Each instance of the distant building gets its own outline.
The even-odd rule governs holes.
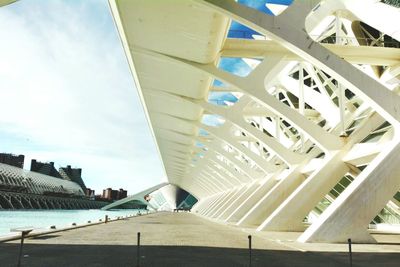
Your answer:
[[[122,199],[127,197],[127,190],[125,190],[121,188],[120,188],[118,192],[118,199]]]
[[[90,196],[95,194],[95,190],[89,189],[91,188],[86,188],[85,193],[86,196]]]
[[[106,188],[108,189],[103,189],[103,194],[102,192],[101,198],[109,200],[107,199],[111,199],[111,188]]]
[[[104,198],[108,200],[117,200],[118,192],[117,190],[114,190],[110,188],[108,188],[103,190],[103,198]]]
[[[42,174],[47,175],[58,178],[62,178],[59,172],[55,169],[54,164],[54,162],[45,162],[47,163],[40,162],[35,159],[32,159],[31,164],[30,171],[37,172]]]
[[[71,168],[70,164],[69,166],[68,164],[67,167],[63,167],[59,168],[59,172],[62,178],[66,180],[69,180],[75,182],[81,186],[84,192],[87,189],[81,176],[82,172],[82,169],[80,168]]]
[[[54,162],[40,162],[35,159],[31,161],[30,171],[23,170],[25,156],[2,153],[0,153],[0,210],[5,209],[77,209],[98,208],[104,206],[108,201],[95,201],[95,191],[86,187],[81,177],[82,169],[74,169],[68,166],[57,171],[54,166]]]
[[[111,188],[106,188],[108,189],[104,189],[103,192],[102,198],[111,201],[122,199],[126,197],[127,197],[127,190],[122,189],[122,188],[118,190],[114,190]]]
[[[86,196],[91,197],[93,196],[94,198],[95,194],[95,190],[89,189],[91,188],[86,188],[85,193]]]
[[[17,155],[4,153],[0,153],[0,163],[2,163],[16,167],[20,168],[22,169],[24,165],[24,155]]]
[[[7,209],[78,209],[99,208],[107,204],[106,202],[89,200],[80,186],[76,183],[68,180],[62,179],[36,172],[28,171],[21,168],[6,164],[0,162],[0,210]]]

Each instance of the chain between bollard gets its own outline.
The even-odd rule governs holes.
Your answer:
[[[253,266],[252,265],[252,236],[250,235],[248,235],[249,251],[249,267]]]
[[[141,235],[139,231],[137,234],[137,267],[140,267],[140,235]]]
[[[350,238],[348,240],[349,253],[349,257],[350,267],[351,267],[353,266],[352,261],[352,242]]]

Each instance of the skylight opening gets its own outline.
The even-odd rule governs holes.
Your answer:
[[[204,158],[204,154],[202,153],[197,153],[196,155],[200,158]]]
[[[240,77],[245,77],[249,75],[261,62],[261,59],[246,58],[226,57],[222,57],[218,65],[218,68],[224,71]]]
[[[208,102],[219,106],[230,106],[237,102],[242,94],[230,92],[220,92],[210,91],[208,97]]]
[[[253,30],[246,26],[235,21],[232,21],[228,33],[228,38],[245,39],[265,39],[264,35]]]
[[[206,137],[209,136],[209,133],[203,129],[199,129],[198,134],[200,136]]]
[[[209,126],[215,127],[219,127],[223,125],[225,123],[225,119],[222,117],[218,115],[210,114],[206,114],[204,115],[203,116],[201,122],[206,125]]]
[[[227,88],[229,87],[229,85],[217,79],[214,79],[212,86],[216,87]]]
[[[246,6],[264,13],[271,16],[277,16],[283,12],[288,6],[292,4],[293,0],[238,0],[238,3],[242,5]]]
[[[201,148],[205,148],[205,145],[204,144],[200,142],[196,142],[195,145],[197,147]]]

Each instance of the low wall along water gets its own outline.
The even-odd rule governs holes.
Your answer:
[[[137,214],[140,210],[124,209],[122,210],[110,210],[106,211],[98,210],[28,210],[0,211],[0,237],[14,234],[16,233],[10,233],[10,229],[19,227],[32,226],[36,228],[50,229],[48,228],[53,225],[57,228],[62,228],[67,226],[71,226],[73,222],[77,224],[83,224],[89,221],[94,222],[104,218],[106,214],[111,219],[120,216],[133,215]]]

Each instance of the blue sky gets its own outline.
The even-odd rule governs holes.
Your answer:
[[[31,158],[35,158],[41,161],[54,161],[57,166],[70,165],[83,168],[83,177],[87,186],[99,191],[106,187],[125,188],[132,193],[154,185],[166,179],[148,126],[106,0],[53,0],[49,1],[21,0],[13,4],[0,8],[0,152],[6,152],[26,155],[25,168],[29,168]],[[221,59],[220,68],[241,76],[246,76],[251,69],[240,59]],[[240,0],[239,2],[270,14],[264,3],[290,4],[292,0],[270,0],[266,1]],[[230,37],[251,38],[255,32],[235,22],[231,26]],[[233,95],[224,93],[215,93],[210,95],[210,101],[219,103],[223,100],[233,102],[237,100]]]
[[[0,151],[27,155],[26,168],[32,157],[42,161],[55,161],[57,166],[70,165],[83,168],[83,175],[86,185],[99,191],[106,187],[125,188],[132,193],[161,182],[165,178],[161,163],[141,106],[106,0],[88,0],[82,1],[72,0],[56,1],[22,0],[0,9]]]

